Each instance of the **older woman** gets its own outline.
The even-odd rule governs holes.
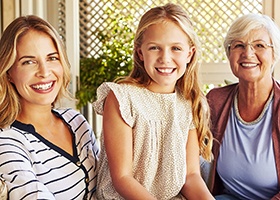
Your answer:
[[[238,79],[238,83],[215,89],[206,94],[210,105],[212,123],[212,132],[217,141],[213,147],[213,152],[215,157],[213,170],[212,191],[217,199],[280,199],[280,129],[279,125],[280,119],[280,84],[273,79],[272,74],[275,65],[279,59],[280,53],[280,31],[276,24],[268,16],[256,14],[248,14],[237,19],[230,28],[224,41],[224,45],[229,62],[233,73]]]

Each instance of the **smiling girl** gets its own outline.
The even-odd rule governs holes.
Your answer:
[[[212,140],[212,136],[208,126],[209,113],[206,101],[199,87],[198,72],[199,42],[191,22],[180,6],[172,4],[153,8],[144,14],[139,23],[134,42],[134,68],[129,76],[115,83],[104,82],[97,90],[98,100],[94,103],[95,111],[103,116],[103,130],[101,138],[102,147],[99,170],[97,194],[99,199],[158,199],[162,200],[169,199],[213,199],[200,175],[199,162],[199,155],[202,154],[206,159],[210,159]]]

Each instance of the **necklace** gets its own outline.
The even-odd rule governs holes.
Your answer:
[[[258,117],[258,118],[250,122],[247,122],[242,119],[239,112],[238,107],[238,98],[237,100],[238,94],[238,90],[236,93],[234,99],[234,108],[236,115],[236,116],[240,122],[241,122],[246,125],[252,125],[256,124],[261,120],[265,113],[268,108],[268,107],[274,96],[274,91],[273,88],[268,99],[261,113]]]

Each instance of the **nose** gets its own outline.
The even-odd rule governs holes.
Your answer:
[[[38,77],[47,78],[50,74],[50,70],[45,62],[41,62],[39,63],[38,64],[38,70],[36,74]]]
[[[245,46],[245,51],[248,47],[253,51],[255,51],[253,44],[249,43]]]
[[[160,62],[165,64],[166,63],[170,63],[171,61],[171,52],[170,54],[169,50],[162,50],[160,54],[159,62],[160,60]]]
[[[245,47],[244,52],[243,50],[243,54],[247,57],[253,57],[251,56],[255,55],[255,50],[252,44],[248,43]]]

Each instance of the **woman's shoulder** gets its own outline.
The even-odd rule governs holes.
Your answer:
[[[53,112],[60,116],[64,118],[67,117],[67,118],[79,115],[83,116],[82,115],[79,111],[74,109],[75,108],[55,108],[57,109],[53,109]]]
[[[77,121],[77,120],[82,121],[86,120],[84,116],[85,115],[83,115],[77,110],[73,108],[55,108],[57,109],[53,109],[53,112],[61,118],[65,120],[66,122]]]
[[[9,145],[21,146],[27,143],[31,143],[29,142],[34,139],[33,134],[27,130],[23,129],[19,128],[21,127],[13,126],[11,124],[11,126],[1,129],[0,134],[0,144],[2,144],[4,148],[5,146],[3,145],[6,145],[11,146]]]
[[[212,89],[208,92],[206,96],[207,96],[208,99],[213,97],[214,98],[219,98],[221,96],[226,96],[230,93],[236,90],[237,86],[237,83],[232,84],[221,87],[216,87]]]
[[[28,126],[30,125],[23,124],[20,122],[16,120],[13,123],[8,126],[4,128],[1,128],[0,130],[0,134],[2,135],[6,134],[11,135],[11,134],[20,135],[17,133],[23,133],[27,131],[23,128],[23,125]]]

